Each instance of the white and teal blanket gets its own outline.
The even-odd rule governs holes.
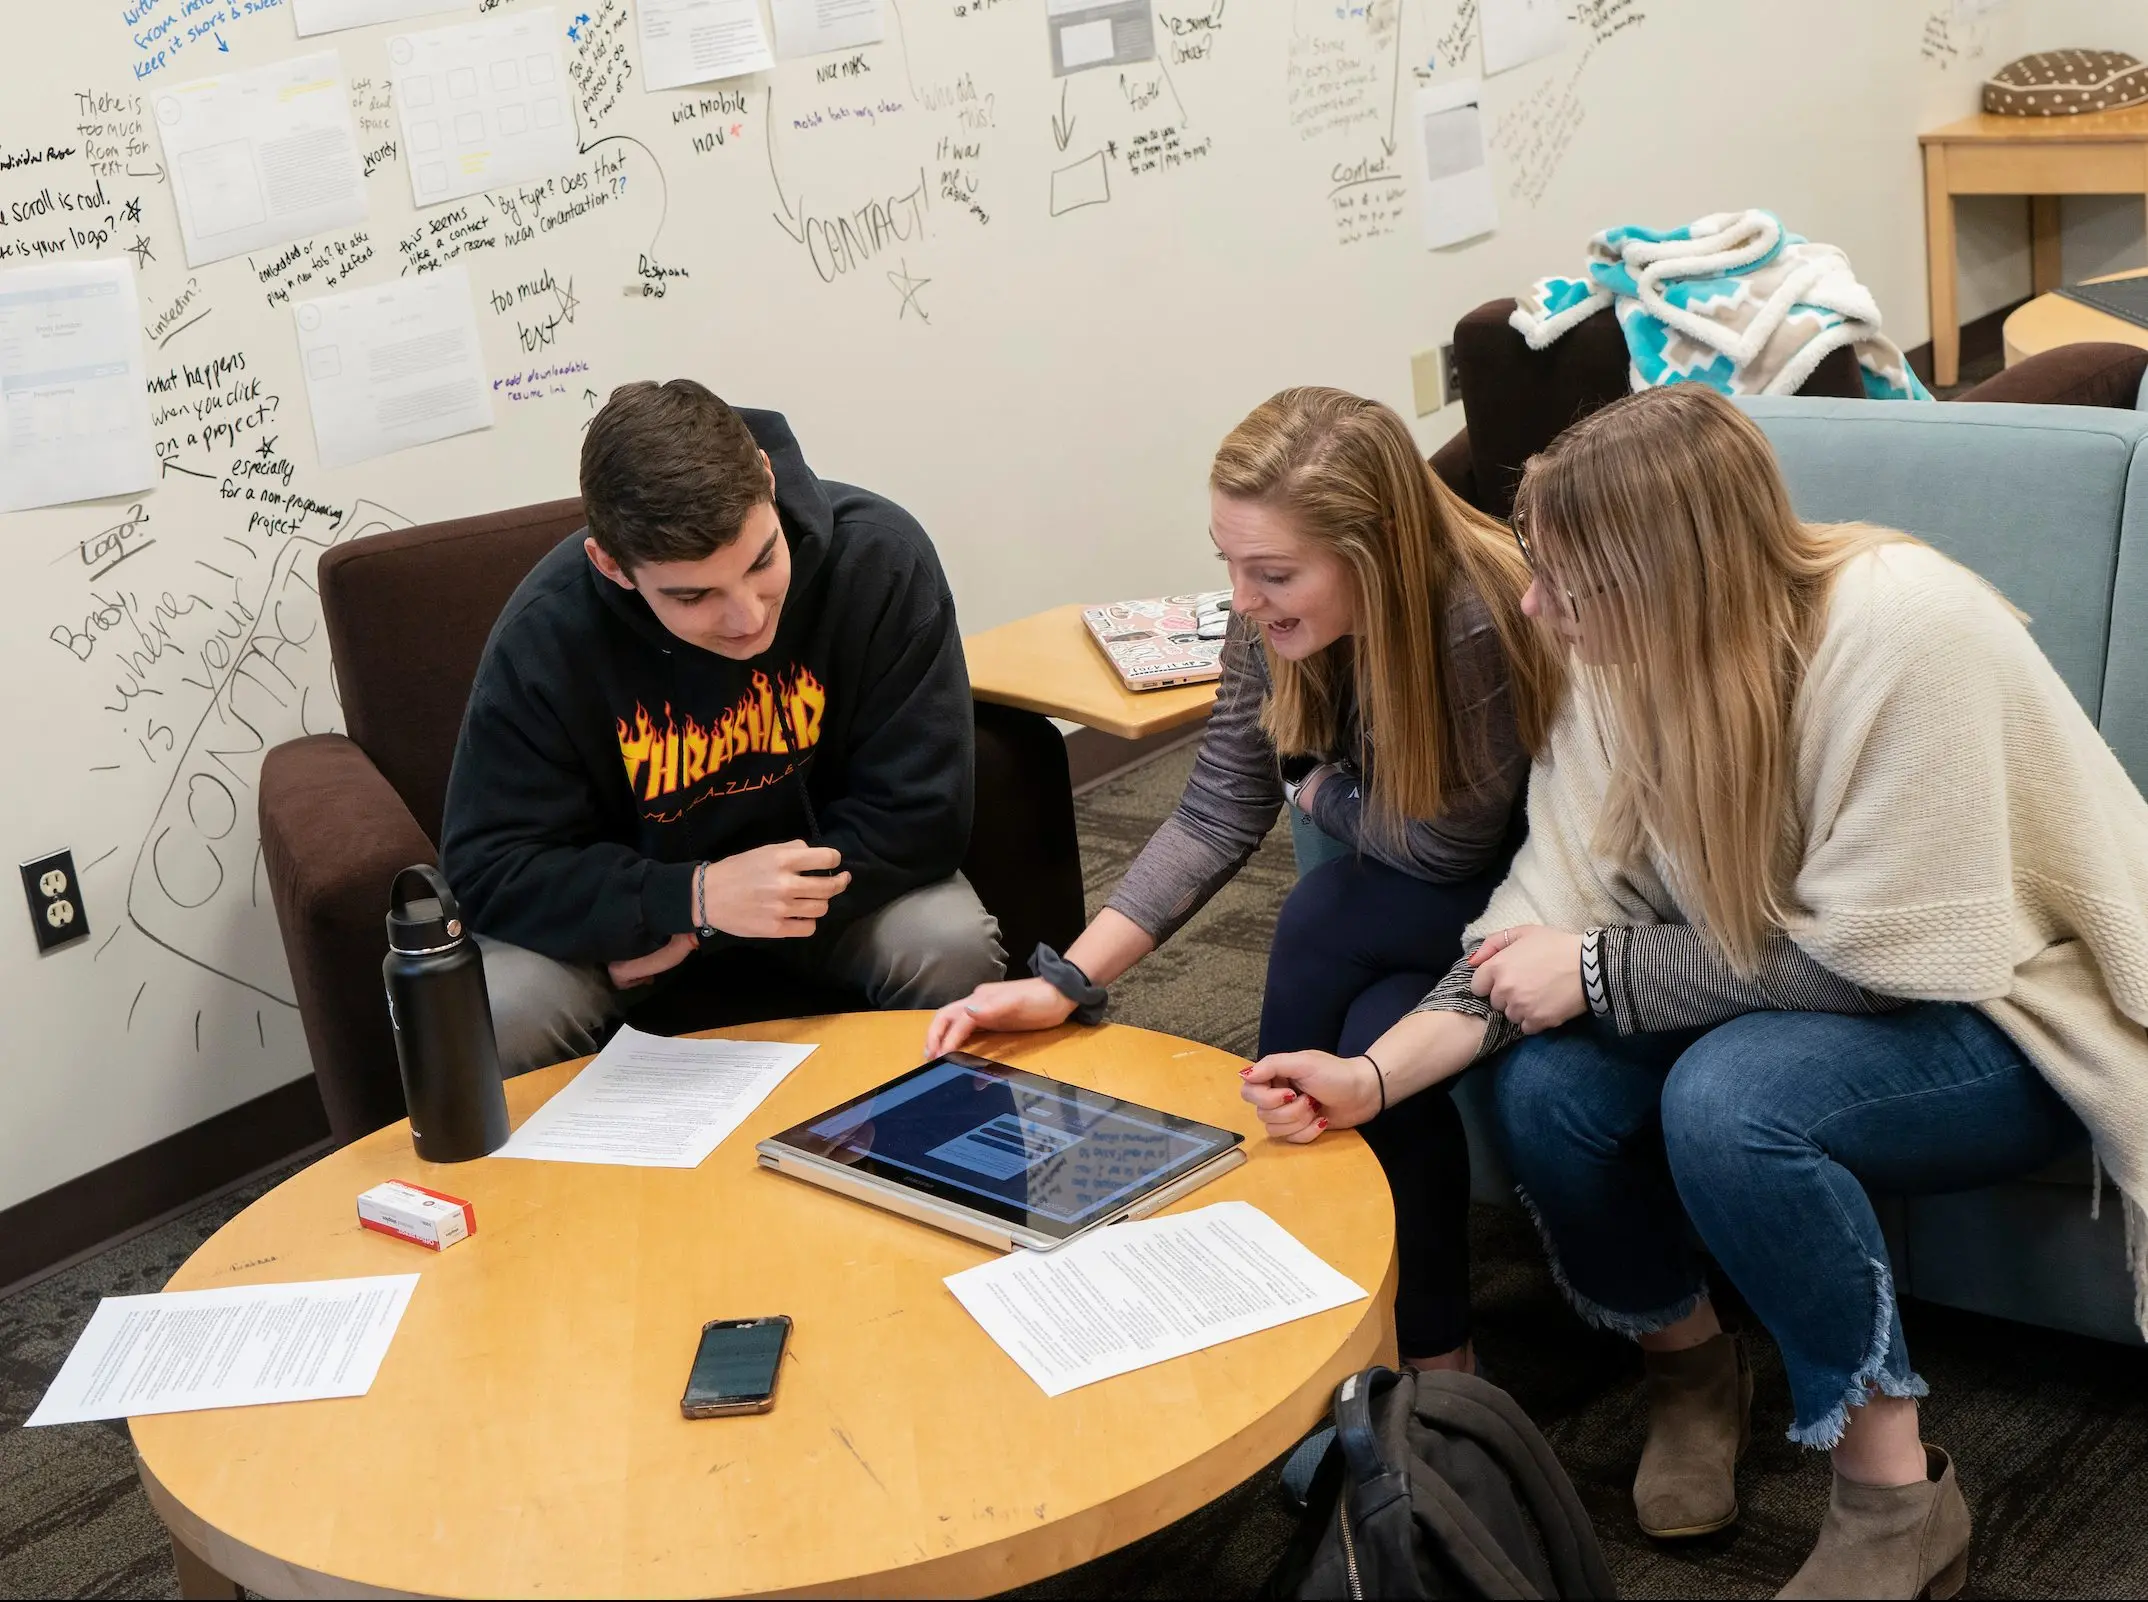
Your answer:
[[[1635,390],[1681,382],[1703,382],[1726,394],[1788,394],[1797,391],[1826,355],[1845,344],[1855,350],[1867,398],[1930,400],[1930,394],[1909,368],[1899,347],[1882,334],[1880,310],[1840,249],[1792,234],[1768,211],[1711,214],[1681,228],[1657,230],[1629,226],[1609,228],[1592,238],[1584,278],[1544,278],[1522,296],[1510,322],[1533,349],[1543,349],[1577,323],[1606,306],[1614,306],[1630,351],[1630,383]]]

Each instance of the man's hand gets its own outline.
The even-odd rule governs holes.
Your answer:
[[[925,1050],[928,1060],[959,1048],[975,1033],[1028,1031],[1052,1028],[1065,1022],[1077,1005],[1045,980],[1030,978],[982,984],[967,997],[940,1009],[929,1024]]]
[[[1270,1138],[1298,1143],[1310,1142],[1330,1127],[1347,1128],[1369,1121],[1379,1111],[1380,1091],[1375,1069],[1365,1057],[1343,1058],[1326,1053],[1309,1051],[1268,1055],[1241,1071],[1241,1096],[1256,1108]]]
[[[1474,971],[1471,986],[1473,993],[1486,999],[1527,1036],[1557,1027],[1588,1011],[1580,973],[1581,935],[1542,926],[1523,926],[1497,932],[1485,940],[1468,959]]]
[[[608,972],[614,988],[625,989],[640,985],[677,966],[696,949],[699,940],[692,932],[674,935],[664,946],[641,957],[608,964]]]
[[[832,848],[807,846],[802,840],[762,847],[709,863],[703,876],[704,904],[700,912],[710,926],[737,937],[754,939],[799,938],[811,935],[834,897],[848,888],[852,876],[846,872],[824,877],[809,875],[808,871],[840,868],[841,854]]]

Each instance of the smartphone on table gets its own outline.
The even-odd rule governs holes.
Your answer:
[[[713,1320],[704,1325],[681,1404],[683,1416],[694,1419],[766,1412],[772,1408],[779,1369],[792,1321],[787,1315]]]

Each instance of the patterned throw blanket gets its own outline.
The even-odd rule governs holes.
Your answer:
[[[1662,231],[1630,226],[1607,229],[1592,238],[1584,278],[1544,278],[1522,296],[1510,322],[1533,349],[1543,349],[1580,321],[1606,306],[1614,306],[1629,347],[1633,390],[1681,382],[1703,382],[1726,394],[1793,394],[1828,354],[1846,344],[1856,353],[1867,398],[1930,400],[1931,395],[1907,366],[1901,349],[1882,334],[1880,310],[1840,249],[1792,234],[1768,211],[1711,214],[1681,228]]]

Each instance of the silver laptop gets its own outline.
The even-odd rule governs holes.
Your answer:
[[[965,1053],[950,1053],[765,1141],[755,1148],[762,1166],[1002,1250],[1047,1250],[1112,1222],[1151,1214],[1244,1161],[1243,1135]]]

